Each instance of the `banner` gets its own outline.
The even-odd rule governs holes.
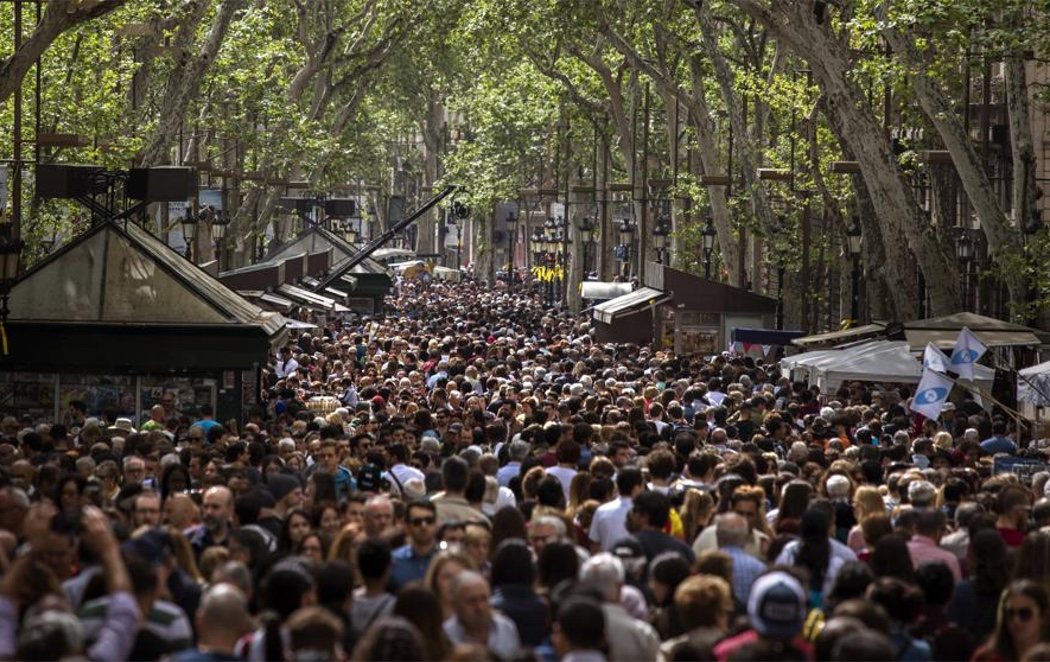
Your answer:
[[[952,370],[958,374],[960,378],[974,380],[974,365],[987,350],[983,342],[971,331],[967,327],[963,327],[960,332],[950,358]]]
[[[944,405],[947,401],[953,385],[952,380],[926,367],[910,405],[911,410],[922,414],[927,418],[936,420],[939,416]]]
[[[952,371],[950,358],[941,351],[933,342],[929,342],[925,349],[923,359],[923,367],[943,374]]]

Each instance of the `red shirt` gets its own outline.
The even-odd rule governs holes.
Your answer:
[[[733,653],[742,647],[758,641],[759,636],[756,630],[748,630],[737,635],[723,640],[714,647],[713,652],[715,657],[718,662],[726,662]],[[813,660],[813,653],[811,645],[800,636],[798,636],[790,643],[795,647],[799,649],[809,660]]]
[[[1024,541],[1025,533],[1016,529],[1010,528],[996,527],[1005,544],[1009,547],[1020,547]]]

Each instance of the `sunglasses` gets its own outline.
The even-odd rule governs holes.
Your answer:
[[[1034,612],[1029,606],[1016,609],[1004,609],[1004,619],[1007,621],[1013,620],[1015,617],[1022,622],[1027,622],[1034,616]]]
[[[422,517],[420,518],[414,518],[409,521],[410,525],[414,526],[433,525],[437,522],[435,517]]]

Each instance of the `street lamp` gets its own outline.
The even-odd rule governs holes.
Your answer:
[[[0,227],[0,331],[7,321],[9,313],[8,302],[10,291],[18,275],[21,256],[25,243],[21,238],[13,234],[14,230],[12,223],[2,223]],[[6,331],[2,335],[3,340],[0,349],[6,356],[7,352]]]
[[[660,264],[664,263],[667,252],[667,243],[668,237],[671,231],[670,225],[665,218],[660,218],[657,223],[656,227],[653,231],[653,240],[654,248],[657,254],[657,260]]]
[[[195,242],[197,227],[197,218],[193,213],[188,211],[181,221],[182,233],[187,245],[187,257],[191,259],[195,259]]]
[[[860,274],[860,256],[862,248],[862,230],[858,219],[854,218],[852,224],[846,231],[847,247],[852,263],[852,269],[851,278],[852,282],[851,305],[851,320],[855,322],[859,316],[859,296]]]
[[[704,259],[705,274],[705,278],[711,279],[711,259],[716,236],[716,231],[713,225],[713,220],[709,215],[705,226],[701,233],[702,237],[702,243]]]
[[[623,263],[623,271],[625,276],[629,276],[630,272],[630,267],[631,251],[633,244],[633,235],[637,228],[637,224],[633,219],[628,217],[621,220],[619,227],[619,238],[620,242],[616,250],[616,255]]]
[[[962,297],[963,309],[967,311],[969,304],[969,295],[970,265],[974,257],[975,247],[973,240],[965,229],[961,229],[956,242],[956,254],[963,267],[963,288]]]
[[[583,216],[578,223],[577,227],[583,246],[583,265],[585,274],[589,272],[588,266],[589,258],[589,250],[591,243],[595,240],[596,236],[597,225],[594,219],[590,216]]]
[[[515,265],[514,254],[517,236],[517,217],[514,212],[510,212],[507,217],[506,222],[508,237],[508,267],[507,271],[508,281],[508,288],[514,283]]]
[[[212,235],[216,242],[221,243],[224,238],[230,222],[224,213],[218,210],[214,215],[212,222]]]

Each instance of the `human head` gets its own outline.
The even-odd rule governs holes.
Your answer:
[[[203,514],[202,520],[206,528],[214,534],[223,532],[229,524],[233,514],[233,495],[229,488],[222,486],[215,486],[210,488],[204,493],[202,509]]]
[[[363,518],[365,535],[370,537],[382,535],[394,522],[394,512],[393,505],[388,496],[382,495],[377,495],[369,498],[365,505]]]
[[[625,573],[623,562],[617,557],[607,552],[603,552],[593,556],[584,563],[580,573],[580,580],[599,591],[606,602],[615,603],[619,601],[621,589],[625,580]]]
[[[156,492],[150,491],[146,491],[139,494],[134,498],[133,515],[133,526],[136,528],[144,526],[149,527],[155,527],[160,523],[161,515],[161,502],[160,497]]]
[[[405,522],[411,542],[416,547],[421,549],[429,548],[433,545],[437,529],[436,524],[437,520],[436,507],[432,502],[419,500],[407,504],[405,515]]]
[[[451,583],[451,594],[453,610],[457,618],[467,632],[476,632],[487,631],[491,624],[492,616],[489,584],[482,575],[472,570],[467,570],[458,574]]]
[[[675,590],[674,603],[683,626],[687,631],[703,627],[716,627],[725,631],[728,627],[728,620],[734,609],[733,597],[729,583],[723,578],[710,575],[694,575],[685,579]]]
[[[794,577],[782,571],[771,571],[758,578],[754,583],[748,600],[747,613],[753,627],[761,636],[772,639],[786,641],[791,640],[801,631],[807,611],[807,600],[801,585]]]
[[[992,640],[995,652],[1006,659],[1016,659],[1020,658],[1024,648],[1046,638],[1048,615],[1048,598],[1046,589],[1041,585],[1028,580],[1020,580],[1010,584],[1004,592],[1000,603],[999,616]]]
[[[553,625],[552,640],[559,655],[564,656],[574,650],[603,650],[606,640],[605,630],[606,624],[604,613],[599,604],[583,597],[571,597],[560,605]]]
[[[728,512],[717,516],[715,520],[717,544],[719,548],[732,547],[742,547],[747,543],[749,536],[749,525],[746,519],[734,512]]]
[[[245,594],[231,583],[222,582],[214,584],[204,591],[195,618],[195,623],[199,645],[220,651],[232,653],[234,647],[240,638],[252,629],[252,620],[247,608],[247,602]]]

